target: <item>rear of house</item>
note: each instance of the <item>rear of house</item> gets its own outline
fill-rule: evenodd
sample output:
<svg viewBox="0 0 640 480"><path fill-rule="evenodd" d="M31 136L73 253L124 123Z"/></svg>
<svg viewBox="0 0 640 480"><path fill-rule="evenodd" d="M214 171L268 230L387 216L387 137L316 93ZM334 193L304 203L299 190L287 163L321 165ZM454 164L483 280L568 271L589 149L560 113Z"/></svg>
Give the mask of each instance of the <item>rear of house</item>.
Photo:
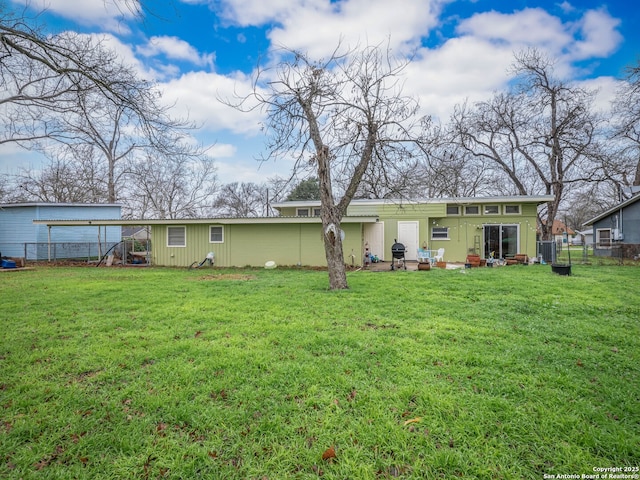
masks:
<svg viewBox="0 0 640 480"><path fill-rule="evenodd" d="M444 248L444 262L464 262L468 254L473 253L482 257L510 258L520 254L536 256L536 235L537 209L540 204L551 200L550 196L511 196L503 197L431 199L418 201L382 200L353 200L340 224L345 263L359 267L364 263L365 251L383 261L391 261L391 247L397 241L406 246L405 258L410 261L417 259L419 249L435 252ZM94 220L94 225L146 226L150 228L153 245L149 258L153 265L183 267L204 261L212 253L216 266L229 267L262 266L271 261L284 266L326 266L319 201L292 201L273 204L281 215L274 217L240 218L123 220L118 222ZM92 221L78 221L36 222L56 227L87 226Z"/></svg>

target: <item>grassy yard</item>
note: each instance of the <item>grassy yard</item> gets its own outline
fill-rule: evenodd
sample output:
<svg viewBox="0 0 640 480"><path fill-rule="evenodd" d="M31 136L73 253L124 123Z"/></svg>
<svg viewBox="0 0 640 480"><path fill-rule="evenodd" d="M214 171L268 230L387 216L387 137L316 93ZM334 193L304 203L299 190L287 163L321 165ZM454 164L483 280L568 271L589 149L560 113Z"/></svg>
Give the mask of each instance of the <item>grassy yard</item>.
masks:
<svg viewBox="0 0 640 480"><path fill-rule="evenodd" d="M350 291L328 292L326 272L289 270L47 268L0 274L2 340L0 344L0 478L45 479L346 479L417 478L541 479L549 476L595 474L594 468L640 467L640 268L632 266L574 265L572 277L553 275L549 266L530 265L488 269L349 273Z"/></svg>

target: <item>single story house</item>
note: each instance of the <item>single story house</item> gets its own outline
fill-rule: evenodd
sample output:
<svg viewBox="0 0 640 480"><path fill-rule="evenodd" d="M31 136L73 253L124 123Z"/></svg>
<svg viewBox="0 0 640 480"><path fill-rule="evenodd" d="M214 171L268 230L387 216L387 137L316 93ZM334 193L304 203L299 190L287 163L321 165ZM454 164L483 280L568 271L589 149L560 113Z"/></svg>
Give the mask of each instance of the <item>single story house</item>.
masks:
<svg viewBox="0 0 640 480"><path fill-rule="evenodd" d="M604 212L583 224L592 228L594 255L599 256L614 256L631 257L640 254L640 193Z"/></svg>
<svg viewBox="0 0 640 480"><path fill-rule="evenodd" d="M45 260L50 257L52 245L56 250L56 258L72 258L85 255L89 244L93 244L96 255L98 241L107 246L120 241L121 229L117 226L100 226L92 224L91 220L112 219L121 219L121 206L117 204L91 204L30 202L28 203L0 204L0 251L3 256L25 258L29 260ZM67 220L65 219L87 220L89 225L81 228L49 228L46 223L53 220ZM44 221L44 223L37 223L33 220Z"/></svg>
<svg viewBox="0 0 640 480"><path fill-rule="evenodd" d="M576 233L574 230L566 226L565 223L557 219L553 220L551 235L552 233L552 240L558 243L565 244L567 243L567 239L571 239Z"/></svg>
<svg viewBox="0 0 640 480"><path fill-rule="evenodd" d="M416 260L419 248L430 250L445 249L444 260L451 262L464 262L468 253L476 253L485 259L491 254L503 258L523 253L532 257L536 255L536 226L538 205L552 200L552 196L497 196L416 200L353 200L341 222L344 254L346 264L362 265L366 249L383 261L391 261L391 246L397 241L406 245L406 260ZM98 221L103 225L135 225L150 226L154 241L150 258L153 265L184 267L205 259L209 252L213 252L217 266L263 266L268 260L280 265L326 266L319 201L289 201L271 205L281 214L275 217L241 218L169 219ZM35 221L53 227L87 225L87 220L50 222Z"/></svg>

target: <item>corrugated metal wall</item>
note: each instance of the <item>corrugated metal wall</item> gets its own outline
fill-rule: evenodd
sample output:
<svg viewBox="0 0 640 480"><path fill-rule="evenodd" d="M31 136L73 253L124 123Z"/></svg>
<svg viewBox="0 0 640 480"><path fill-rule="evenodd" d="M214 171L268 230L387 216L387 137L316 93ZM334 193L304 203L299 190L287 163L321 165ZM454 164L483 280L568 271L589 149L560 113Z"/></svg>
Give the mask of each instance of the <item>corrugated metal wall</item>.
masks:
<svg viewBox="0 0 640 480"><path fill-rule="evenodd" d="M94 219L121 219L121 211L119 206L111 205L40 205L4 206L0 209L0 249L3 255L14 256L24 256L24 243L49 243L49 228L45 225L34 225L32 220L71 220ZM51 227L51 243L71 243L98 242L98 226L94 227ZM102 227L100 231L100 240L104 243L114 243L121 240L121 227L117 226Z"/></svg>

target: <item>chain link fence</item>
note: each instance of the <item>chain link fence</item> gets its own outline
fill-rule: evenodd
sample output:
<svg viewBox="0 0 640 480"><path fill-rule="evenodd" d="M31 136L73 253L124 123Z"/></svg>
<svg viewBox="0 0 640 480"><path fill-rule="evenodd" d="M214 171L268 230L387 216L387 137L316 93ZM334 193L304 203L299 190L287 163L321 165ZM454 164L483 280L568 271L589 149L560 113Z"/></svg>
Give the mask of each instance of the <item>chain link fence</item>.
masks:
<svg viewBox="0 0 640 480"><path fill-rule="evenodd" d="M107 252L128 263L147 263L150 250L150 241L125 240L120 242L68 242L12 243L0 244L0 255L10 257L20 257L28 261L49 261L53 262L60 261L99 261Z"/></svg>

